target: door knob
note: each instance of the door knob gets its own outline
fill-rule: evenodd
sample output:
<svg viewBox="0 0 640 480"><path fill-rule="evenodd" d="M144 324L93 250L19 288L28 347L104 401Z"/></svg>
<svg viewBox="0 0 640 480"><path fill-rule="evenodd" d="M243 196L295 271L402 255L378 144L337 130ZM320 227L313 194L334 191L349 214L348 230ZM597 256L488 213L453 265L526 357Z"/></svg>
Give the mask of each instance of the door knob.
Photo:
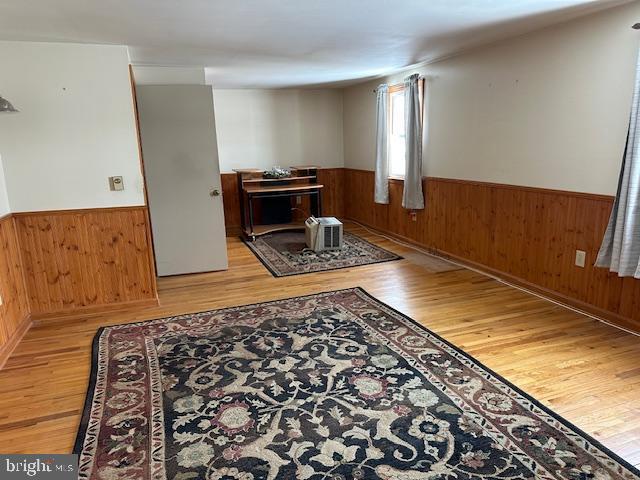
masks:
<svg viewBox="0 0 640 480"><path fill-rule="evenodd" d="M211 189L210 192L210 196L213 197L220 196L221 193L220 192L218 189Z"/></svg>

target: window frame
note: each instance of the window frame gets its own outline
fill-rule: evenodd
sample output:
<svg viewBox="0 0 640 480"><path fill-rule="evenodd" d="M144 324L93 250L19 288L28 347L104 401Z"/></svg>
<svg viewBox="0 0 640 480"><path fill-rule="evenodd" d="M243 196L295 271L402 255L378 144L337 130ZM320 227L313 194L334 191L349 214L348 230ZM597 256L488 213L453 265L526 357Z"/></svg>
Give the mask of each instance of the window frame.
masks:
<svg viewBox="0 0 640 480"><path fill-rule="evenodd" d="M388 110L389 114L387 120L388 124L387 127L389 132L391 132L392 124L392 101L391 103L392 94L401 91L405 91L404 83L399 83L388 86ZM418 81L419 97L420 119L421 125L424 126L424 98L425 78L419 78ZM405 176L403 174L402 176L389 174L387 179L404 181ZM391 155L391 145L389 141L387 156L388 168L389 164Z"/></svg>

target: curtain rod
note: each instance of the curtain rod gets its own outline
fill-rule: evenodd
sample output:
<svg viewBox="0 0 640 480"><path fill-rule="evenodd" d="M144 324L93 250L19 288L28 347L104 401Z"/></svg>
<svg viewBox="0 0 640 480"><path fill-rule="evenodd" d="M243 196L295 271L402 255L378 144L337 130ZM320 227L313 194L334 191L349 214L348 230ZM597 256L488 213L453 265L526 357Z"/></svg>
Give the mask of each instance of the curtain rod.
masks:
<svg viewBox="0 0 640 480"><path fill-rule="evenodd" d="M387 86L392 87L397 86L402 84L404 82L400 82ZM423 75L420 75L418 78L418 80L423 80L427 77ZM376 88L372 90L374 92L372 93L377 93L377 88Z"/></svg>

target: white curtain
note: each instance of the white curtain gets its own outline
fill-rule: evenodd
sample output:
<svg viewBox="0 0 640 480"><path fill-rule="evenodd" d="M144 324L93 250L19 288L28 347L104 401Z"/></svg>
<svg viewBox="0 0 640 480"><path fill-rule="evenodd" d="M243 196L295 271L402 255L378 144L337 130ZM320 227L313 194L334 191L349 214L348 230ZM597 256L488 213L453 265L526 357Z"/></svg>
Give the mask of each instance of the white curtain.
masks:
<svg viewBox="0 0 640 480"><path fill-rule="evenodd" d="M633 97L631 114L626 146L618 186L616 197L613 208L601 247L596 260L596 266L608 268L622 277L628 276L640 279L640 55L638 56L635 88Z"/></svg>
<svg viewBox="0 0 640 480"><path fill-rule="evenodd" d="M420 105L419 80L419 75L415 74L406 78L404 82L405 106L405 154L406 162L402 206L407 209L424 209L424 200L422 186L422 118Z"/></svg>
<svg viewBox="0 0 640 480"><path fill-rule="evenodd" d="M374 199L375 203L384 204L389 204L389 198L388 175L389 170L388 163L388 85L380 84L377 89L376 143L375 186Z"/></svg>

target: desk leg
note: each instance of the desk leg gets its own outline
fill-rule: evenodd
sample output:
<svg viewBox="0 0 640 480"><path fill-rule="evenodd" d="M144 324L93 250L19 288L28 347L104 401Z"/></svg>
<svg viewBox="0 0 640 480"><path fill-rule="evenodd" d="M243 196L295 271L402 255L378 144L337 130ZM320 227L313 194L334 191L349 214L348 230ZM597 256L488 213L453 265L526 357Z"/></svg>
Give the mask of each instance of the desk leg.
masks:
<svg viewBox="0 0 640 480"><path fill-rule="evenodd" d="M241 173L237 173L237 185L239 197L239 201L240 217L241 228L244 234L246 228L246 215L244 202L245 192L244 194L242 175Z"/></svg>
<svg viewBox="0 0 640 480"><path fill-rule="evenodd" d="M311 215L317 218L321 216L321 207L320 194L317 190L316 192L311 192L309 195L310 207L310 211Z"/></svg>
<svg viewBox="0 0 640 480"><path fill-rule="evenodd" d="M255 241L254 229L253 208L253 199L251 195L248 195L249 218L249 226L250 234L252 238L252 241Z"/></svg>

